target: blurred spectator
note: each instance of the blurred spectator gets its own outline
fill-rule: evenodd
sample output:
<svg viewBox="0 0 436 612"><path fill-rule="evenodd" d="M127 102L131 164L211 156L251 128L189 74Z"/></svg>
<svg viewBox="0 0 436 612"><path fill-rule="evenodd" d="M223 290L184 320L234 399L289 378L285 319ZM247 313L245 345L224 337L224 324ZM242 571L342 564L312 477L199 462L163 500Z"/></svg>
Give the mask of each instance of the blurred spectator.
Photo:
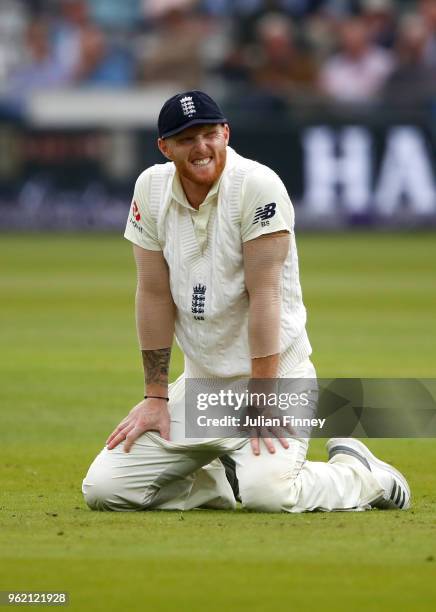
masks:
<svg viewBox="0 0 436 612"><path fill-rule="evenodd" d="M396 31L395 7L392 0L363 0L362 5L362 15L367 25L369 38L371 42L386 48L392 49L395 39Z"/></svg>
<svg viewBox="0 0 436 612"><path fill-rule="evenodd" d="M82 60L82 42L84 33L87 31L88 23L88 15L86 3L82 0L66 0L60 4L53 20L52 32L53 46L53 53L57 61L62 65L72 74L84 71L79 67Z"/></svg>
<svg viewBox="0 0 436 612"><path fill-rule="evenodd" d="M257 37L257 24L264 16L272 13L286 17L301 18L305 15L311 13L325 3L325 0L264 0L258 1L242 0L232 3L233 9L232 15L235 25L236 39L236 43L243 45L250 44L256 41Z"/></svg>
<svg viewBox="0 0 436 612"><path fill-rule="evenodd" d="M404 16L400 23L399 34L397 45L398 65L388 80L384 92L384 100L390 104L397 106L421 106L429 103L436 94L436 68L428 64L426 60L426 52L429 35L425 22L420 16L413 14Z"/></svg>
<svg viewBox="0 0 436 612"><path fill-rule="evenodd" d="M252 57L251 64L251 78L255 85L265 92L269 92L274 96L291 100L296 93L310 93L314 89L316 81L316 66L310 54L298 48L295 38L295 29L290 17L272 13L264 16L257 22L257 43L250 53Z"/></svg>
<svg viewBox="0 0 436 612"><path fill-rule="evenodd" d="M25 38L26 45L25 52L25 58L23 62L10 77L7 88L9 97L19 102L24 102L27 95L34 90L38 89L63 85L71 80L71 71L52 54L49 23L46 18L41 17L32 21L28 26Z"/></svg>
<svg viewBox="0 0 436 612"><path fill-rule="evenodd" d="M421 0L419 3L419 9L429 31L429 35L424 50L424 57L427 64L436 68L436 0Z"/></svg>
<svg viewBox="0 0 436 612"><path fill-rule="evenodd" d="M76 80L85 85L118 87L131 85L135 78L135 66L132 52L124 43L122 39L109 38L104 32L94 27L90 27L81 32L80 59L74 74Z"/></svg>
<svg viewBox="0 0 436 612"><path fill-rule="evenodd" d="M207 33L207 29L202 19L193 13L190 4L186 2L182 5L181 0L177 3L181 6L171 8L163 12L159 2L153 9L153 15L161 15L154 30L145 42L140 75L144 82L173 82L182 88L200 88L205 76L205 71L201 55L202 46Z"/></svg>
<svg viewBox="0 0 436 612"><path fill-rule="evenodd" d="M0 90L23 100L37 88L63 86L96 86L127 87L134 83L169 82L173 88L204 87L220 92L230 91L236 99L257 100L261 108L270 107L267 100L280 102L281 107L307 100L307 96L318 95L319 89L333 100L359 103L374 100L382 89L386 100L396 90L404 90L404 99L412 97L422 100L431 95L432 71L424 67L436 68L436 0L418 0L417 7L421 21L400 17L408 1L380 0L0 0ZM398 67L390 79L398 58Z"/></svg>
<svg viewBox="0 0 436 612"><path fill-rule="evenodd" d="M373 100L384 84L394 67L394 58L392 53L373 44L369 40L369 34L367 26L363 18L354 17L345 20L339 24L339 31L340 51L331 58L327 60L321 70L320 79L320 86L323 92L332 98L342 102L363 102Z"/></svg>
<svg viewBox="0 0 436 612"><path fill-rule="evenodd" d="M60 12L54 26L54 54L58 60L70 73L74 81L89 85L106 85L117 86L130 84L134 77L134 68L132 52L129 46L115 39L111 39L108 34L90 19L88 4L82 0L65 0L60 7Z"/></svg>
<svg viewBox="0 0 436 612"><path fill-rule="evenodd" d="M330 55L336 50L336 20L329 15L322 12L318 12L305 19L302 28L304 28L304 36L318 64L320 64Z"/></svg>
<svg viewBox="0 0 436 612"><path fill-rule="evenodd" d="M3 89L10 75L22 64L25 59L25 40L24 40L28 19L24 3L19 1L7 0L2 0L0 7L0 89Z"/></svg>

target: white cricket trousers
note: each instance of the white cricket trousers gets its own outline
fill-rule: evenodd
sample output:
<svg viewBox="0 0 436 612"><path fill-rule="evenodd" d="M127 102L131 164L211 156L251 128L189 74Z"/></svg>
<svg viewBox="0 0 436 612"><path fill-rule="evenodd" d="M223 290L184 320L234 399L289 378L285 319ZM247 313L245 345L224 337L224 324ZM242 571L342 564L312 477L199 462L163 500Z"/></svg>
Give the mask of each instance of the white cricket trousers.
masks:
<svg viewBox="0 0 436 612"><path fill-rule="evenodd" d="M83 482L82 489L87 504L93 510L133 511L150 509L187 510L199 507L221 509L235 509L236 501L219 457L224 454L230 455L235 462L242 505L248 509L265 512L299 512L317 510L363 510L369 508L369 503L381 495L383 490L370 471L357 459L344 455L336 455L328 463L306 461L308 439L289 438L289 448L285 449L274 439L276 452L271 455L261 441L261 455L253 455L249 441L245 439L208 440L192 443L184 438L184 379L183 375L169 387L171 425L170 442L163 440L157 433L147 432L139 437L128 453L123 452L123 442L110 451L104 448L92 463ZM286 375L286 378L316 378L316 373L311 360L307 359Z"/></svg>

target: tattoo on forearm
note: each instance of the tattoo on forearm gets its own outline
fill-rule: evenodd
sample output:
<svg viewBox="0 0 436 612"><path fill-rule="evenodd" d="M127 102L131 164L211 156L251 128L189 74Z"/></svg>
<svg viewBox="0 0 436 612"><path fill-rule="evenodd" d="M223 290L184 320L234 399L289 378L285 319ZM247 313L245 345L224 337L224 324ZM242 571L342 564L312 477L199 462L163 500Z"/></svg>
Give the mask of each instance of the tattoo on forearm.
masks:
<svg viewBox="0 0 436 612"><path fill-rule="evenodd" d="M155 383L163 385L168 385L168 375L171 352L171 347L168 348L152 350L141 350L144 369L145 380L146 384Z"/></svg>

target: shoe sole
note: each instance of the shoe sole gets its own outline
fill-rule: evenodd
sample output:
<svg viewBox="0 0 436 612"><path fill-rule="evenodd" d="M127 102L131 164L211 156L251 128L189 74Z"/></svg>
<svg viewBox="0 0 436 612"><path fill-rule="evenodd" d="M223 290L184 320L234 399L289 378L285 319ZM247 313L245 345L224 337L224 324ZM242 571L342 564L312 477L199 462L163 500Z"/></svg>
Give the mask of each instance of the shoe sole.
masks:
<svg viewBox="0 0 436 612"><path fill-rule="evenodd" d="M407 481L402 473L389 464L378 459L363 443L356 439L352 438L333 438L327 442L327 449L330 457L330 453L334 451L335 447L345 447L345 455L347 448L351 448L356 454L360 454L369 465L373 463L377 466L391 473L394 478L394 483L388 500L384 500L387 508L393 506L397 509L405 510L409 508L411 504L411 491ZM401 490L397 485L396 480L400 482L406 494L402 500Z"/></svg>

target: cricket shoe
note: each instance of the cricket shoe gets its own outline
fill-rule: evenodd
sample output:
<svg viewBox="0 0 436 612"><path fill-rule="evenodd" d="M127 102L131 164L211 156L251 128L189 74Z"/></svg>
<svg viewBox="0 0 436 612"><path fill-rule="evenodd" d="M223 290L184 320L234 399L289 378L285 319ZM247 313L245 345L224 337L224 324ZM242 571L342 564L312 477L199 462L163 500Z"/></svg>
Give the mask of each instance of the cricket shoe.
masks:
<svg viewBox="0 0 436 612"><path fill-rule="evenodd" d="M411 491L406 479L402 474L391 465L380 460L372 454L368 448L361 442L353 438L332 438L327 443L327 447L329 459L338 454L346 454L359 460L367 469L371 471L376 479L384 490L383 495L369 504L373 507L383 509L398 509L405 510L410 507L411 499Z"/></svg>

